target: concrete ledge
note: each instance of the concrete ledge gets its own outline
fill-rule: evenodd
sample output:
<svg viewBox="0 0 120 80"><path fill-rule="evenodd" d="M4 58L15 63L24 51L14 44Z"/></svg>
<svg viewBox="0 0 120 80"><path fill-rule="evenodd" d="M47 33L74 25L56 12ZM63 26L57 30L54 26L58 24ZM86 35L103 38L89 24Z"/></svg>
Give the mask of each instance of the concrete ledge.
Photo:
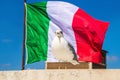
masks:
<svg viewBox="0 0 120 80"><path fill-rule="evenodd" d="M55 69L53 70L32 70L16 71L0 71L0 80L120 80L120 70L116 69L66 69L68 70L64 69Z"/></svg>

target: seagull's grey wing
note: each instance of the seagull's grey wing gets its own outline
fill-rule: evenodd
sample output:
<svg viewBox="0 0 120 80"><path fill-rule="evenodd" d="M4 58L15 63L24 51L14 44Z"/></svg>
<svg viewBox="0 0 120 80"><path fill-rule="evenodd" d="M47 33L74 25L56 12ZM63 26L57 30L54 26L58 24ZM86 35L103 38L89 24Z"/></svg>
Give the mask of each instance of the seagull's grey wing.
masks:
<svg viewBox="0 0 120 80"><path fill-rule="evenodd" d="M72 52L74 56L73 60L76 60L77 62L77 56L75 50L72 45L68 42L68 46L69 48Z"/></svg>

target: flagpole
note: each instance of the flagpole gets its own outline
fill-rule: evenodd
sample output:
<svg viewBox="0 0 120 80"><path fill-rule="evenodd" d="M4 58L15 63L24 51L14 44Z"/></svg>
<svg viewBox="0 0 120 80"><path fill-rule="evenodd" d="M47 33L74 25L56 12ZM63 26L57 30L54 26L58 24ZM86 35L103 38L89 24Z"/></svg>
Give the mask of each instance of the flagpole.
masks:
<svg viewBox="0 0 120 80"><path fill-rule="evenodd" d="M23 37L23 42L22 55L22 70L26 69L25 68L25 37L26 25L26 0L24 0L24 24Z"/></svg>

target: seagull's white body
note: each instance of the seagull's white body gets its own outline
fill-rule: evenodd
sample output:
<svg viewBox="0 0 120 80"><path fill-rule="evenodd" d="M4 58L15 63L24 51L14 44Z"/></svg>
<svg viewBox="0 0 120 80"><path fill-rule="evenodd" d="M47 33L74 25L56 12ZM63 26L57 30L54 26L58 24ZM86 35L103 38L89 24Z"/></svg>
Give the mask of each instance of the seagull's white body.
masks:
<svg viewBox="0 0 120 80"><path fill-rule="evenodd" d="M75 55L74 56L72 49L71 51L71 46L69 44L65 39L63 36L63 35L62 31L58 30L57 32L56 30L56 35L52 42L51 49L54 57L60 62L70 62L75 65L80 63L77 62L77 60L73 60L73 59Z"/></svg>
<svg viewBox="0 0 120 80"><path fill-rule="evenodd" d="M55 37L52 43L52 52L54 56L58 61L63 62L69 62L73 60L74 56L72 52L71 50L70 52L70 48L68 46L68 42L62 37L61 36L60 41L58 37Z"/></svg>

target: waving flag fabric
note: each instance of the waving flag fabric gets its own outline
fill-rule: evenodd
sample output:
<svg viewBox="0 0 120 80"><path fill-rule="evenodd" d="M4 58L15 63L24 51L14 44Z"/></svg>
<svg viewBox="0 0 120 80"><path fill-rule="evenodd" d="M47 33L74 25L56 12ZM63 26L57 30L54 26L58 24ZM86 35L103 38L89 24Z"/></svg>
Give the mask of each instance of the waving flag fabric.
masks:
<svg viewBox="0 0 120 80"><path fill-rule="evenodd" d="M53 55L52 54L51 49L51 45L52 41L55 36L54 32L59 29L62 30L65 38L74 48L78 56L78 60L81 61L86 61L90 62L99 63L102 61L102 57L100 51L101 53L102 46L107 28L108 28L109 23L98 20L95 19L78 7L72 4L66 2L56 1L50 1L46 2L42 2L30 4L26 4L26 15L27 13L26 22L26 44L27 62L29 64L34 62L41 61L55 62L58 60L55 60Z"/></svg>

